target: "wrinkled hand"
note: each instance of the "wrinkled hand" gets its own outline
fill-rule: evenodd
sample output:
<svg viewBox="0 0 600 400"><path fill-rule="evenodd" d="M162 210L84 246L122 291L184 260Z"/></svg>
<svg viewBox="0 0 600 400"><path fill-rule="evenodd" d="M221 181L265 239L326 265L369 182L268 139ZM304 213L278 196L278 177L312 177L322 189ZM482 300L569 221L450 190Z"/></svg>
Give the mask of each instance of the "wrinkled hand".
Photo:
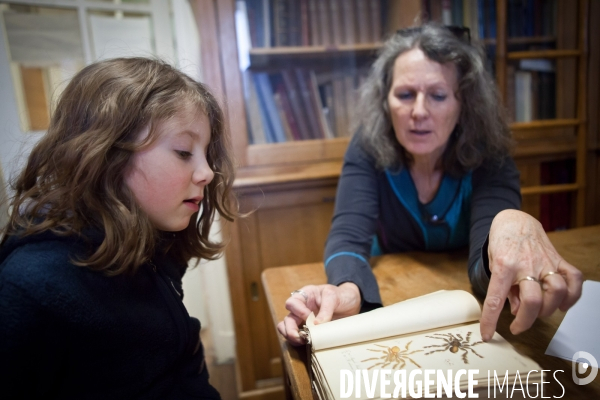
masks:
<svg viewBox="0 0 600 400"><path fill-rule="evenodd" d="M286 300L286 309L291 312L277 326L278 331L293 345L303 345L304 341L299 335L299 328L302 324L313 311L316 315L315 324L327 322L336 319L357 314L360 310L361 299L359 289L354 283L346 282L339 286L329 285L312 285L306 286L301 289L307 296L307 300L298 292Z"/></svg>
<svg viewBox="0 0 600 400"><path fill-rule="evenodd" d="M495 217L490 228L488 249L489 267L492 274L483 307L481 319L481 335L485 341L490 340L495 331L496 325L506 299L510 300L511 313L516 316L509 328L513 334L518 334L530 328L538 316L550 316L557 308L564 311L574 305L581 295L583 277L581 272L562 258L557 252L545 233L540 223L534 218L523 212L515 210L504 210ZM540 281L526 280L527 275Z"/></svg>

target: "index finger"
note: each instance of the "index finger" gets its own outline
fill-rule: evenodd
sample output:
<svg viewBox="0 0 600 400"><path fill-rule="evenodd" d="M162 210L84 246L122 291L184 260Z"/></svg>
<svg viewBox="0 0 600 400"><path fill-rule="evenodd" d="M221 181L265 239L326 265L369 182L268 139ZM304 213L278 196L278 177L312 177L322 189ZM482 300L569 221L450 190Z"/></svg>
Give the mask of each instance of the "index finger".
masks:
<svg viewBox="0 0 600 400"><path fill-rule="evenodd" d="M483 306L480 323L481 336L484 341L489 341L495 332L498 319L505 303L507 296L512 284L512 280L501 274L492 274L488 288L487 294Z"/></svg>
<svg viewBox="0 0 600 400"><path fill-rule="evenodd" d="M315 319L315 323L322 323L331 321L334 313L339 303L338 295L337 290L340 290L336 287L334 288L326 287L322 289L321 297L321 301L320 308L318 314Z"/></svg>

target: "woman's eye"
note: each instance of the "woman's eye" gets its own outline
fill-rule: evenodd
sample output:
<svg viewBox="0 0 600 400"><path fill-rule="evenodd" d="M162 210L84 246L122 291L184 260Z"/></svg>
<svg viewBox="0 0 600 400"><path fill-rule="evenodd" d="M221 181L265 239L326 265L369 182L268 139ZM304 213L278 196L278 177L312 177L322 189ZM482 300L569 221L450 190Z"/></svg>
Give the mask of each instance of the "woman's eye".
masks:
<svg viewBox="0 0 600 400"><path fill-rule="evenodd" d="M190 158L192 155L193 154L187 151L176 150L176 152L180 158L185 160Z"/></svg>
<svg viewBox="0 0 600 400"><path fill-rule="evenodd" d="M436 101L443 101L445 100L447 96L444 94L432 94L432 98Z"/></svg>
<svg viewBox="0 0 600 400"><path fill-rule="evenodd" d="M405 100L409 99L413 97L413 93L411 92L400 92L402 93L398 93L397 96L400 100Z"/></svg>

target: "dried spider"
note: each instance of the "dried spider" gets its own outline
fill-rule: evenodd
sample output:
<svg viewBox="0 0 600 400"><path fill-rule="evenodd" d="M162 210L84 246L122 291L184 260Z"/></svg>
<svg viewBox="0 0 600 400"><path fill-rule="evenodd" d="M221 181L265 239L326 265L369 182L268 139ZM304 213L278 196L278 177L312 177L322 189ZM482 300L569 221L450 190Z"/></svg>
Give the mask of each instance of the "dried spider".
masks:
<svg viewBox="0 0 600 400"><path fill-rule="evenodd" d="M445 344L437 345L424 346L424 348L439 347L444 347L443 349L431 351L424 354L427 355L437 352L443 352L449 349L451 353L456 353L460 350L464 351L462 358L465 364L468 364L467 356L469 350L480 358L484 358L471 347L485 342L481 341L473 343L470 343L470 338L471 332L468 332L465 339L459 334L454 335L450 333L444 334L437 333L432 336L426 336L434 339L441 339L445 341Z"/></svg>
<svg viewBox="0 0 600 400"><path fill-rule="evenodd" d="M379 360L383 359L383 361L375 364L366 369L370 369L380 365L382 365L381 368L385 368L386 366L391 364L395 362L392 368L395 369L397 366L400 370L405 367L406 363L405 359L411 362L420 369L422 367L407 355L422 351L424 350L415 350L409 353L409 346L413 341L407 343L404 350L400 350L398 346L389 347L381 345L375 344L374 345L385 349L386 350L370 349L366 349L374 352L381 352L385 355L381 357L375 357L363 360L360 362L364 362L374 360Z"/></svg>

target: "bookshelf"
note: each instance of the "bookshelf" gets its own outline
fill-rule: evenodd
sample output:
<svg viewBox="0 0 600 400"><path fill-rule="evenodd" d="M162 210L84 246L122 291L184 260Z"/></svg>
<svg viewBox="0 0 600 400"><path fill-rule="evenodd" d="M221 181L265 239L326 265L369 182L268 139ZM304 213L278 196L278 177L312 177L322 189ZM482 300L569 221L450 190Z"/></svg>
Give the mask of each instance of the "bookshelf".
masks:
<svg viewBox="0 0 600 400"><path fill-rule="evenodd" d="M505 104L509 110L513 105L510 93L509 63L521 63L525 60L546 60L552 67L553 82L544 81L538 84L554 85L554 93L549 93L554 103L554 108L550 103L550 117L546 114L525 122L511 122L510 127L518 144L515 157L522 171L522 189L524 209L542 221L545 227L554 228L547 220L553 218L547 214L566 211L544 207L549 201L562 197L562 207L572 204L571 222L565 227L583 226L585 219L586 155L587 151L586 126L587 60L588 0L581 0L567 4L563 1L545 2L553 3L555 18L554 35L545 37L531 36L509 38L511 4L515 1L496 0L497 36L494 44L496 53L495 62L497 84ZM568 182L542 184L541 179L545 169L551 169L551 161L560 162L565 159L575 159L574 179L561 179ZM567 194L574 193L574 202ZM524 51L519 46L532 47ZM538 72L527 72L534 75ZM541 49L535 47L551 47Z"/></svg>
<svg viewBox="0 0 600 400"><path fill-rule="evenodd" d="M319 92L323 108L327 107L327 86L341 74L358 85L363 69L370 64L385 35L414 24L416 17L441 21L449 15L471 28L472 37L485 45L489 56L488 66L493 70L506 106L514 110L515 83L511 81L522 60L550 60L554 76L553 117L510 123L517 143L515 158L520 169L524 210L539 218L546 208L548 196L573 196L576 202L572 226L582 224L585 195L586 131L585 121L586 65L587 0L579 0L576 7L561 0L540 0L535 3L554 3L553 28L525 36L509 35L511 8L517 2L526 3L532 0L381 0L380 36L351 43L330 38L328 42L311 43L311 33L302 30L302 12L291 13L301 21L291 22L296 39L279 39L286 45L251 46L240 52L240 42L253 41L251 18L246 7L246 35L239 36L240 5L233 0L191 0L201 39L203 78L226 108L226 120L239 170L234 187L243 212L250 212L248 217L224 226L224 234L230 241L226 251L226 259L235 325L237 385L240 397L258 399L279 399L284 397L285 386L280 353L261 282L261 273L266 268L322 261L324 244L329 228L341 164L351 131L351 123L346 122L347 134L317 135L318 126L307 136L288 136L280 143L254 139L248 101L248 82L256 82L253 74L266 74L274 94L278 86L286 85L282 71L287 70L297 79L296 70L314 72L312 94ZM555 163L574 164L574 179L545 185L546 166ZM253 6L269 5L271 12L282 4L303 3L309 6L313 0L252 0ZM483 28L479 23L479 4L486 4ZM318 3L354 3L358 0L324 0ZM337 132L335 120L329 122L331 132Z"/></svg>

